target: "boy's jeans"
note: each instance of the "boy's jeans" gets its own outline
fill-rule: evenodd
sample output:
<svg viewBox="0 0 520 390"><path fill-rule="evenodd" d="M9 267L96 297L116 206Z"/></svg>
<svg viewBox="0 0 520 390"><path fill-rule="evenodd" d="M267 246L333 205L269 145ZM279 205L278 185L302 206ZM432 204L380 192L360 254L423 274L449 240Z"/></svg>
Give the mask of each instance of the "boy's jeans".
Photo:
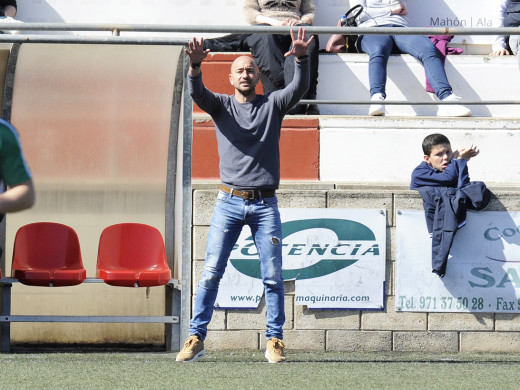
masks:
<svg viewBox="0 0 520 390"><path fill-rule="evenodd" d="M203 341L207 333L207 326L211 319L218 290L219 283L224 273L228 259L244 225L249 225L257 248L264 285L266 308L267 338L276 337L282 339L283 335L282 327L285 321L284 304L284 289L282 275L282 236L280 216L276 197L261 199L248 200L220 191L218 195L217 202L211 223L206 249L206 256L203 274L198 286L193 315L190 325L189 335L197 334Z"/></svg>

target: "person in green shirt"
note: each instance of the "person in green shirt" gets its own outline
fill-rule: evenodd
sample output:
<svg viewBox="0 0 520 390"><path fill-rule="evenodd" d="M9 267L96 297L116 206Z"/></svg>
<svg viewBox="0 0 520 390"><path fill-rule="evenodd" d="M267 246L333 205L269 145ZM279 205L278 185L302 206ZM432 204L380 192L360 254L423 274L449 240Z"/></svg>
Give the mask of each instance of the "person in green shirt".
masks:
<svg viewBox="0 0 520 390"><path fill-rule="evenodd" d="M31 173L23 154L17 130L7 121L0 119L0 216L1 221L5 213L20 211L32 207L35 201L35 191Z"/></svg>

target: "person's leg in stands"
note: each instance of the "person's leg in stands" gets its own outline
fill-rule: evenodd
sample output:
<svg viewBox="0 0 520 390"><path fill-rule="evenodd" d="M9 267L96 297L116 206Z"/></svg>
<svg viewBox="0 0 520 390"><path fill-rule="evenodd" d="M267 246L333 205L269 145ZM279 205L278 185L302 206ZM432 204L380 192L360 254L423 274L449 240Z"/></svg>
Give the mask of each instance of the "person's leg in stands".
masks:
<svg viewBox="0 0 520 390"><path fill-rule="evenodd" d="M472 114L470 109L462 105L456 104L461 99L454 94L451 86L447 78L442 57L442 55L428 37L424 36L410 35L395 35L393 38L397 46L402 53L410 54L421 62L425 70L426 75L439 100L443 100L453 102L454 104L440 106L438 112L438 116L447 116L452 117L469 116Z"/></svg>
<svg viewBox="0 0 520 390"><path fill-rule="evenodd" d="M380 116L385 114L385 110L384 101L386 97L387 65L394 43L392 37L385 35L367 35L360 37L362 50L369 55L369 62L368 71L369 75L370 95L373 103L369 108L369 115L374 116Z"/></svg>
<svg viewBox="0 0 520 390"><path fill-rule="evenodd" d="M291 42L290 36L274 34L251 34L245 41L249 48L253 57L259 68L262 76L263 75L271 81L268 85L264 85L264 94L285 88L284 73L284 65L285 59L284 55L289 49Z"/></svg>
<svg viewBox="0 0 520 390"><path fill-rule="evenodd" d="M223 36L215 38L205 39L203 45L204 49L209 49L213 52L234 52L249 51L249 48L245 42L247 38L250 34L228 34Z"/></svg>
<svg viewBox="0 0 520 390"><path fill-rule="evenodd" d="M310 85L308 90L303 99L315 100L317 96L318 73L319 59L319 37L315 34L313 41L309 44L308 53L310 61ZM293 80L295 68L294 57L290 56L285 59L284 66L284 71L285 85L287 85ZM306 109L306 114L318 115L319 111L316 105L311 104ZM301 24L304 26L309 26L305 24Z"/></svg>
<svg viewBox="0 0 520 390"><path fill-rule="evenodd" d="M452 89L445 72L441 54L436 48L429 38L425 36L409 35L405 36L397 35L393 37L397 46L402 53L410 54L417 59L423 64L427 76L436 94L439 98L441 100L452 94Z"/></svg>

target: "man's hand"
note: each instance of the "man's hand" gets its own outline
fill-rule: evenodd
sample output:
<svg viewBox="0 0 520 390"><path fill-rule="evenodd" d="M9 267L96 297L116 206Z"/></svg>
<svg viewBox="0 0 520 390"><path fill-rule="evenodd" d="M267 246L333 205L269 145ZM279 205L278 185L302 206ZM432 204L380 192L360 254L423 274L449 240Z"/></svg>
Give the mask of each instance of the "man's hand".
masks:
<svg viewBox="0 0 520 390"><path fill-rule="evenodd" d="M296 38L294 30L291 30L290 33L292 41L292 46L291 50L284 54L285 58L291 55L294 55L298 57L307 55L308 46L313 40L315 36L311 36L309 40L306 41L306 34L304 28L300 27L298 30L298 34Z"/></svg>
<svg viewBox="0 0 520 390"><path fill-rule="evenodd" d="M200 64L206 57L210 51L210 49L203 50L203 46L204 38L200 38L200 44L194 36L193 41L188 42L188 49L185 49L185 53L189 56L191 64Z"/></svg>
<svg viewBox="0 0 520 390"><path fill-rule="evenodd" d="M474 157L478 155L480 151L476 145L471 145L471 147L467 148L461 148L454 152L454 156L453 157L457 159L463 158L469 161L472 157Z"/></svg>

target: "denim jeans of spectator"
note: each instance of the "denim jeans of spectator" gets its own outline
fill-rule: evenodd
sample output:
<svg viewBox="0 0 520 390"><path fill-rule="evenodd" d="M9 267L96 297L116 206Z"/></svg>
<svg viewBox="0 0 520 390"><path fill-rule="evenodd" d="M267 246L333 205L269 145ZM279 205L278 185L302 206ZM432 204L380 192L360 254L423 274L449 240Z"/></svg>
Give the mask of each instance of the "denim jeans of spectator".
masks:
<svg viewBox="0 0 520 390"><path fill-rule="evenodd" d="M425 70L426 75L437 96L441 100L452 94L452 89L447 79L441 54L428 37L424 36L410 35L366 35L362 37L361 46L362 50L369 55L369 72L370 96L380 92L386 98L387 63L395 45L400 52L411 55L421 62ZM379 26L380 27L400 27L392 25Z"/></svg>
<svg viewBox="0 0 520 390"><path fill-rule="evenodd" d="M204 270L196 294L195 305L189 331L190 335L196 334L204 340L207 334L207 326L211 319L220 281L223 275L232 250L244 226L249 225L258 254L264 287L266 307L266 322L267 326L266 337L269 339L273 337L283 338L282 328L285 321L284 304L284 290L282 274L282 236L280 216L276 197L248 200L220 191L217 198L217 202L211 222L206 249L206 254Z"/></svg>

